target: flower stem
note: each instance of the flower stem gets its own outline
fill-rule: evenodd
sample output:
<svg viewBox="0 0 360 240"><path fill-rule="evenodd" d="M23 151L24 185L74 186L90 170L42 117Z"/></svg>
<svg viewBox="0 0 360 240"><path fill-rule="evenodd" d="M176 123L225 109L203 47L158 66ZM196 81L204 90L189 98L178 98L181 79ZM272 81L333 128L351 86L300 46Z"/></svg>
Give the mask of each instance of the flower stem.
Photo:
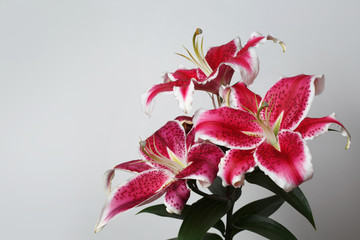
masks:
<svg viewBox="0 0 360 240"><path fill-rule="evenodd" d="M226 223L225 240L232 240L233 236L232 235L233 226L232 225L232 215L234 204L235 203L231 202L232 205L227 214Z"/></svg>

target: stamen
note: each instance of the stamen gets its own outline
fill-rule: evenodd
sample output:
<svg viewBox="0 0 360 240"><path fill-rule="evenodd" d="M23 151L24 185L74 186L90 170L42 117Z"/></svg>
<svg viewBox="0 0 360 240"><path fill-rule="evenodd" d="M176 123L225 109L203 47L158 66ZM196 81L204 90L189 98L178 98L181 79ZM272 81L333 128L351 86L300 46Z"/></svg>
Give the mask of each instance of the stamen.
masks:
<svg viewBox="0 0 360 240"><path fill-rule="evenodd" d="M140 145L142 152L156 163L161 165L171 170L175 173L177 173L181 170L185 168L185 166L178 160L174 154L173 153L174 157L171 156L171 153L169 153L171 159L170 159L166 157L162 154L159 151L156 147L155 142L155 138L153 135L153 148L155 149L155 153L152 149L150 145L149 147L146 141L142 141L141 140Z"/></svg>
<svg viewBox="0 0 360 240"><path fill-rule="evenodd" d="M190 58L182 54L176 53L176 54L185 58L193 63L198 66L207 77L209 77L211 75L212 71L211 67L210 67L205 58L203 50L203 37L201 41L200 48L199 45L197 36L198 37L201 33L202 35L202 30L199 28L198 27L193 35L193 37L192 42L195 55L197 57L197 61L195 58L190 52L187 48L184 47L188 54L189 54Z"/></svg>
<svg viewBox="0 0 360 240"><path fill-rule="evenodd" d="M286 47L285 43L274 37L270 35L268 35L267 38L267 40L272 40L273 42L279 44L282 48L284 53L286 51Z"/></svg>

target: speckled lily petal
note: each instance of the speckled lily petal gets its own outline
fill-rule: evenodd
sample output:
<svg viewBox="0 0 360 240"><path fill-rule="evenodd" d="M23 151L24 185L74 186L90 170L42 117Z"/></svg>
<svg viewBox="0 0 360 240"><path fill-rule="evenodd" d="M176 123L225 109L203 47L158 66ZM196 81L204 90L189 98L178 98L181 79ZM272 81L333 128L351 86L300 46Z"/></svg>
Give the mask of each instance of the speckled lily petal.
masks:
<svg viewBox="0 0 360 240"><path fill-rule="evenodd" d="M220 96L224 99L224 103L228 106L237 109L245 111L250 111L256 114L257 112L258 107L261 101L261 97L250 90L248 88L243 82L240 82L230 87L231 86L221 89L220 94Z"/></svg>
<svg viewBox="0 0 360 240"><path fill-rule="evenodd" d="M140 151L146 160L147 160L151 163L155 163L156 166L159 167L156 163L155 159L163 159L165 158L169 160L178 160L184 165L186 165L186 137L184 129L179 121L170 121L168 122L151 136L147 138L144 144L144 148L140 147ZM151 157L148 156L149 152L151 152ZM151 151L145 151L146 149Z"/></svg>
<svg viewBox="0 0 360 240"><path fill-rule="evenodd" d="M187 186L186 184L186 180L180 180L171 184L167 189L164 202L166 209L169 213L174 213L179 215L183 209L186 203L190 196L190 191Z"/></svg>
<svg viewBox="0 0 360 240"><path fill-rule="evenodd" d="M267 117L264 115L270 115L269 121L272 126L281 113L284 112L283 119L280 126L280 129L287 129L294 130L307 114L311 106L311 104L315 94L315 81L322 77L311 75L300 75L292 77L283 78L273 85L263 98L263 102L269 103L269 107L265 109L261 112L264 120Z"/></svg>
<svg viewBox="0 0 360 240"><path fill-rule="evenodd" d="M200 139L209 140L213 143L231 148L244 149L251 149L253 148L262 141L262 128L253 120L255 120L254 116L247 112L226 107L222 107L217 109L204 111L202 110L197 111L194 117L195 139Z"/></svg>
<svg viewBox="0 0 360 240"><path fill-rule="evenodd" d="M319 118L310 118L308 117L303 120L300 124L294 131L299 132L305 140L313 139L318 136L327 132L331 124L336 124L340 126L342 135L346 136L348 139L347 146L346 144L346 149L350 148L351 138L350 134L343 125L336 118L335 113L325 117Z"/></svg>
<svg viewBox="0 0 360 240"><path fill-rule="evenodd" d="M259 168L272 179L275 183L288 192L305 181L311 178L313 174L313 169L311 161L311 156L308 148L305 142L299 133L284 130L279 133L278 138L279 139L280 151L276 149L270 144L265 141L256 149L254 156Z"/></svg>
<svg viewBox="0 0 360 240"><path fill-rule="evenodd" d="M235 187L239 187L243 185L244 181L245 173L253 171L255 166L255 161L253 156L255 149L247 150L232 149L227 151L225 156L221 160L219 165L219 169L218 176L222 179L223 187L230 185Z"/></svg>
<svg viewBox="0 0 360 240"><path fill-rule="evenodd" d="M100 230L112 219L118 214L136 206L147 200L169 185L173 180L173 175L171 172L163 170L150 170L141 173L123 184L114 188L108 196L99 218L98 222L95 228L95 232Z"/></svg>
<svg viewBox="0 0 360 240"><path fill-rule="evenodd" d="M199 183L204 187L209 187L215 178L218 170L218 165L220 161L224 154L220 148L215 145L206 143L202 143L200 144L196 144L192 146L188 154L188 166L178 174L177 173L176 178L181 179L194 179L199 180Z"/></svg>

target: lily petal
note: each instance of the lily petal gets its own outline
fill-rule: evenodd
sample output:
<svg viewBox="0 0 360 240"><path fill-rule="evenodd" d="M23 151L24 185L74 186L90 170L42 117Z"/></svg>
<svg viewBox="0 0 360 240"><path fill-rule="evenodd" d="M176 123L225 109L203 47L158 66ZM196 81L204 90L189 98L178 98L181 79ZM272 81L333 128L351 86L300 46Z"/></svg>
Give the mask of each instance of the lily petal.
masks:
<svg viewBox="0 0 360 240"><path fill-rule="evenodd" d="M313 172L313 167L311 161L311 156L305 141L300 137L302 136L298 133L286 130L282 130L278 135L280 150L279 151L265 140L256 150L254 156L259 168L272 179L275 183L288 192L303 182L312 178Z"/></svg>
<svg viewBox="0 0 360 240"><path fill-rule="evenodd" d="M315 94L315 82L322 81L323 76L305 75L300 75L292 77L283 78L273 85L266 94L262 101L268 103L269 107L264 109L261 113L264 120L268 118L271 126L274 124L282 112L284 112L283 119L280 126L280 129L287 129L294 130L306 116L311 106L311 104Z"/></svg>
<svg viewBox="0 0 360 240"><path fill-rule="evenodd" d="M180 215L186 203L190 196L190 191L187 186L186 184L186 180L178 180L170 185L167 189L164 202L166 209L169 213L174 213Z"/></svg>
<svg viewBox="0 0 360 240"><path fill-rule="evenodd" d="M171 172L162 170L150 170L141 173L123 184L114 188L108 196L99 218L97 225L96 223L95 232L100 231L110 220L118 214L139 205L153 196L168 186L173 180L174 175Z"/></svg>
<svg viewBox="0 0 360 240"><path fill-rule="evenodd" d="M217 109L204 111L203 109L196 112L193 121L194 121L195 135L195 140L201 139L205 140L209 140L215 144L231 148L242 149L252 149L262 141L262 128L253 120L255 120L254 116L247 112L226 107L222 107Z"/></svg>
<svg viewBox="0 0 360 240"><path fill-rule="evenodd" d="M225 62L229 59L234 57L236 54L241 48L241 42L239 36L226 44L219 46L210 48L207 53L205 57L206 60L209 65L213 70L217 69L220 65L221 63Z"/></svg>
<svg viewBox="0 0 360 240"><path fill-rule="evenodd" d="M224 103L229 107L245 111L250 111L256 114L258 108L261 101L261 97L250 90L248 88L243 82L240 82L230 87L229 86L220 90L220 96L224 99Z"/></svg>
<svg viewBox="0 0 360 240"><path fill-rule="evenodd" d="M175 162L182 165L182 166L186 166L186 137L184 129L179 121L169 121L162 127L158 130L151 136L147 138L144 144L146 146L140 146L140 151L143 156L147 160L154 166L161 168L157 159L171 161ZM161 166L166 168L166 162L162 162L165 164Z"/></svg>
<svg viewBox="0 0 360 240"><path fill-rule="evenodd" d="M124 170L130 172L140 173L151 169L151 166L147 164L147 162L143 160L139 159L140 160L134 160L126 162L119 164L114 167L114 170Z"/></svg>
<svg viewBox="0 0 360 240"><path fill-rule="evenodd" d="M181 109L187 114L191 111L193 99L194 89L194 83L191 81L190 80L188 85L178 86L180 87L174 86L174 89L173 87L174 94L177 99L178 100L180 109Z"/></svg>
<svg viewBox="0 0 360 240"><path fill-rule="evenodd" d="M154 99L159 93L166 92L170 92L174 90L174 87L179 87L177 88L186 87L184 88L189 87L191 81L187 80L181 80L177 81L170 81L152 86L141 96L142 104L144 112L150 117L154 107ZM182 105L185 106L185 104Z"/></svg>
<svg viewBox="0 0 360 240"><path fill-rule="evenodd" d="M308 117L303 120L300 124L294 131L299 132L305 140L311 140L318 136L327 132L331 124L336 124L340 126L342 135L346 136L348 139L346 147L347 150L350 146L351 142L351 138L350 134L346 129L343 124L340 123L336 118L335 113L332 114L326 117L318 118L310 118Z"/></svg>
<svg viewBox="0 0 360 240"><path fill-rule="evenodd" d="M245 173L253 171L255 166L255 161L253 156L254 152L254 149L248 150L244 150L232 149L227 151L225 156L221 160L219 166L219 170L218 175L221 179L224 187L231 185L238 188L244 184Z"/></svg>
<svg viewBox="0 0 360 240"><path fill-rule="evenodd" d="M188 166L178 174L176 176L177 179L192 179L199 180L199 183L204 187L209 187L216 177L220 160L224 155L221 149L215 145L207 143L196 144L192 146L188 154Z"/></svg>

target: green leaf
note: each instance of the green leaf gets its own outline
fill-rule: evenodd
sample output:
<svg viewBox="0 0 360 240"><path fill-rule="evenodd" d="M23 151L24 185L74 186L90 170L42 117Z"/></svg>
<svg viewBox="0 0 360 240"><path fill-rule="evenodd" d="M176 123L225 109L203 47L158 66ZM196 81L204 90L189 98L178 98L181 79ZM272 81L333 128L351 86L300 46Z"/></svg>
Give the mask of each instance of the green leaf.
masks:
<svg viewBox="0 0 360 240"><path fill-rule="evenodd" d="M223 235L224 235L226 230L224 222L220 219L217 223L216 221L216 224L212 226L212 227L216 229Z"/></svg>
<svg viewBox="0 0 360 240"><path fill-rule="evenodd" d="M240 218L238 222L234 225L236 228L248 230L263 236L271 240L295 240L297 239L290 231L280 224L274 220L263 216L256 215L253 215L249 216Z"/></svg>
<svg viewBox="0 0 360 240"><path fill-rule="evenodd" d="M233 218L235 222L237 218L249 215L258 215L266 217L268 217L271 215L281 207L284 202L284 200L280 197L278 195L274 195L274 196L269 197L252 202L248 204L241 208L233 214Z"/></svg>
<svg viewBox="0 0 360 240"><path fill-rule="evenodd" d="M258 169L254 171L246 174L246 180L251 183L256 184L269 190L278 195L292 206L308 220L312 225L316 230L316 228L312 213L310 206L305 196L302 192L299 187L296 188L289 192L288 193L281 188L275 183L266 175Z"/></svg>
<svg viewBox="0 0 360 240"><path fill-rule="evenodd" d="M180 215L168 213L164 204L161 204L152 206L149 207L144 209L137 213L138 214L143 213L147 213L154 214L158 216L165 217L173 218L182 220L185 216L190 208L190 205L186 205ZM221 232L220 233L224 234L225 230L225 225L221 219L213 226L212 227L216 229Z"/></svg>
<svg viewBox="0 0 360 240"><path fill-rule="evenodd" d="M225 187L223 187L221 178L217 176L210 187L208 187L209 191L215 195L223 197L227 197L227 191Z"/></svg>
<svg viewBox="0 0 360 240"><path fill-rule="evenodd" d="M223 240L221 239L223 238L218 235L214 233L206 233L202 239L200 240ZM170 240L176 240L179 238L170 238L172 239L167 239Z"/></svg>
<svg viewBox="0 0 360 240"><path fill-rule="evenodd" d="M167 212L164 204L160 204L158 205L151 206L149 207L144 209L137 213L137 214L144 213L148 213L157 215L157 216L174 218L179 219L184 219L185 216L190 208L190 206L186 204L181 214L179 215L174 213L172 214Z"/></svg>
<svg viewBox="0 0 360 240"><path fill-rule="evenodd" d="M219 235L212 233L206 233L202 239L203 240L222 240L222 236L221 238Z"/></svg>
<svg viewBox="0 0 360 240"><path fill-rule="evenodd" d="M233 221L235 224L239 223L238 219L239 219L246 216L255 215L259 215L264 217L268 217L271 215L281 207L284 202L284 200L280 197L276 195L274 196L273 196L258 200L250 203L246 205L237 211L233 214ZM233 235L234 235L242 230L234 230Z"/></svg>
<svg viewBox="0 0 360 240"><path fill-rule="evenodd" d="M211 199L206 198L202 198L191 206L187 213L181 226L178 235L178 240L198 240L202 238L210 228L214 226L229 210L231 207L230 201L219 201Z"/></svg>

